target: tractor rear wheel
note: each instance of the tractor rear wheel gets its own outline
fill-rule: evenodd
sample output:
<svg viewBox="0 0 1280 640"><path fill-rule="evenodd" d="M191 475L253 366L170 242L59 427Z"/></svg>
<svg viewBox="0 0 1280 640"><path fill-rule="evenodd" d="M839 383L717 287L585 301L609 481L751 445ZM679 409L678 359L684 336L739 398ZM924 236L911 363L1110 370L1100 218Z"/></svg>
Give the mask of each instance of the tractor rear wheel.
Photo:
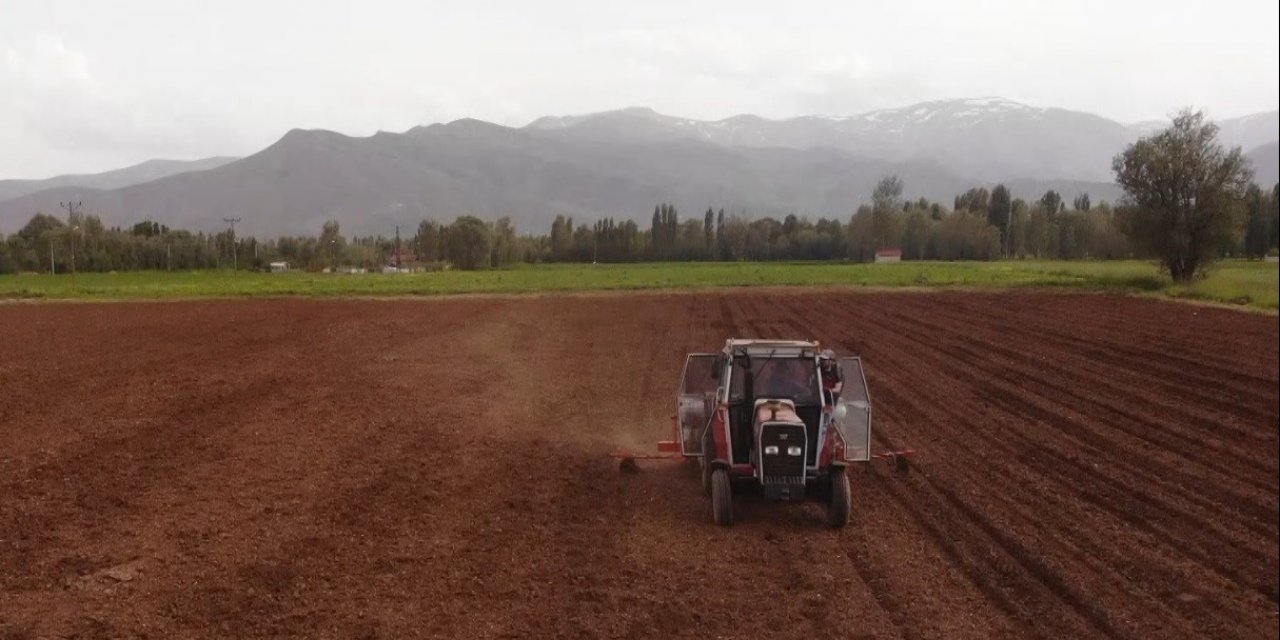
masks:
<svg viewBox="0 0 1280 640"><path fill-rule="evenodd" d="M851 510L851 491L849 481L844 469L832 469L830 476L831 486L827 514L827 524L833 528L842 528L848 524Z"/></svg>
<svg viewBox="0 0 1280 640"><path fill-rule="evenodd" d="M733 520L732 489L728 472L722 468L712 470L710 478L713 518L715 523L722 526L732 526Z"/></svg>
<svg viewBox="0 0 1280 640"><path fill-rule="evenodd" d="M700 459L700 472L701 484L704 495L710 497L712 494L712 476L713 470L709 455Z"/></svg>

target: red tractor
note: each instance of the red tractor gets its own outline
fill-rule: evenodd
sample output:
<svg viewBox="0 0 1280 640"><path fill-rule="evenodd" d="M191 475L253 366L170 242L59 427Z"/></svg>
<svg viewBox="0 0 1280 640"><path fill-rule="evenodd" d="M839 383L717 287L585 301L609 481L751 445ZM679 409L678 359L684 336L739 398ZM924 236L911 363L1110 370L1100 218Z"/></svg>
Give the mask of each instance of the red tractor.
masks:
<svg viewBox="0 0 1280 640"><path fill-rule="evenodd" d="M733 486L754 484L766 499L792 501L816 498L826 501L828 525L838 528L848 524L851 504L847 466L889 456L904 470L907 451L871 454L871 407L860 357L834 358L830 352L822 353L815 341L729 339L720 353L697 353L688 355L678 391L674 440L659 442L659 451L699 460L704 490L710 497L714 522L727 526L733 524ZM624 465L634 465L634 456L619 453Z"/></svg>

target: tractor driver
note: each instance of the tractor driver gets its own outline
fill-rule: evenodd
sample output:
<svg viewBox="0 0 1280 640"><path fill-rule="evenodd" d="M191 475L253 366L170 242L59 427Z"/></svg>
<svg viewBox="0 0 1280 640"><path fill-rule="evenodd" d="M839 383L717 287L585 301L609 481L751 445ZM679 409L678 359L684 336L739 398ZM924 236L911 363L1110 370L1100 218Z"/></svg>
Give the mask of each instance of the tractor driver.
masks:
<svg viewBox="0 0 1280 640"><path fill-rule="evenodd" d="M824 349L820 355L820 372L824 394L828 395L831 404L837 402L843 387L842 374L834 353L831 349Z"/></svg>

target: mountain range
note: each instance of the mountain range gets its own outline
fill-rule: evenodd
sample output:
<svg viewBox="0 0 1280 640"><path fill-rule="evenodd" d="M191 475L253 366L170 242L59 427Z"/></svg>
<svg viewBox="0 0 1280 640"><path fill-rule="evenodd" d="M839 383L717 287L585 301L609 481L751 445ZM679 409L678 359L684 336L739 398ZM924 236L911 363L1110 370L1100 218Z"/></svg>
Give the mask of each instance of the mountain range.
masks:
<svg viewBox="0 0 1280 640"><path fill-rule="evenodd" d="M220 229L223 216L238 216L245 234L315 234L326 219L337 219L348 234L390 233L396 224L412 228L424 217L446 220L468 212L487 218L509 215L521 230L542 231L558 213L585 221L607 216L645 221L657 202L673 203L688 216L710 207L755 215L803 215L847 218L883 175L897 174L905 181L907 197L945 201L971 187L1005 182L1017 197L1033 199L1052 187L1070 198L1087 191L1095 202L1120 196L1110 177L1110 159L1130 142L1168 123L1152 122L1126 125L1084 112L1030 106L997 97L930 102L853 116L810 116L775 121L747 114L717 121L686 120L639 107L579 116L545 117L520 128L468 119L359 138L321 130L293 130L260 152L238 160L219 158L153 179L111 183L58 179L57 185L8 197L0 190L0 231L11 232L37 211L57 212L58 201L78 200L109 224L127 224L147 218L180 228ZM1247 149L1264 185L1274 172L1280 114L1273 112L1218 122L1222 142Z"/></svg>
<svg viewBox="0 0 1280 640"><path fill-rule="evenodd" d="M926 102L899 109L880 110L853 116L808 116L779 121L747 115L716 121L701 121L664 116L644 107L582 116L540 118L529 127L587 139L649 141L677 139L699 139L730 146L802 148L831 147L861 155L893 161L933 159L958 175L973 179L995 181L1015 179L1111 181L1110 160L1125 145L1168 125L1168 121L1151 121L1125 125L1091 114L1063 109L1034 107L1002 98L981 98ZM1225 145L1248 148L1280 138L1280 113L1273 112L1221 121L1219 137Z"/></svg>
<svg viewBox="0 0 1280 640"><path fill-rule="evenodd" d="M212 157L190 161L155 159L120 169L94 174L68 174L40 180L22 180L18 179L0 180L0 202L28 194L61 187L81 187L93 189L108 190L143 183L176 174L215 168L239 159L235 157Z"/></svg>
<svg viewBox="0 0 1280 640"><path fill-rule="evenodd" d="M1255 181L1263 187L1272 187L1280 181L1280 141L1274 141L1256 147L1245 154L1255 172Z"/></svg>

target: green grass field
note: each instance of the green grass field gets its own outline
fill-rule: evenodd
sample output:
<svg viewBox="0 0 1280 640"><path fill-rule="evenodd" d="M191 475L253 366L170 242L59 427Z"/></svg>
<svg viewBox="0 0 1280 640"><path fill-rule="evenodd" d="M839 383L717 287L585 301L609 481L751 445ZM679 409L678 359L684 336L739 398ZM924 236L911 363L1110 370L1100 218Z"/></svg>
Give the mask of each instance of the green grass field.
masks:
<svg viewBox="0 0 1280 640"><path fill-rule="evenodd" d="M1207 278L1186 286L1175 285L1151 263L1142 261L1076 262L1007 261L1003 262L911 262L895 264L781 263L672 263L612 265L525 265L508 269L474 272L451 271L413 274L330 274L295 272L282 274L218 271L182 272L138 272L49 276L33 274L0 276L0 299L147 299L262 296L407 296L482 293L513 293L768 286L813 286L911 288L969 287L986 289L1035 288L1117 292L1183 298L1277 310L1279 285L1277 263L1230 261L1217 264Z"/></svg>

